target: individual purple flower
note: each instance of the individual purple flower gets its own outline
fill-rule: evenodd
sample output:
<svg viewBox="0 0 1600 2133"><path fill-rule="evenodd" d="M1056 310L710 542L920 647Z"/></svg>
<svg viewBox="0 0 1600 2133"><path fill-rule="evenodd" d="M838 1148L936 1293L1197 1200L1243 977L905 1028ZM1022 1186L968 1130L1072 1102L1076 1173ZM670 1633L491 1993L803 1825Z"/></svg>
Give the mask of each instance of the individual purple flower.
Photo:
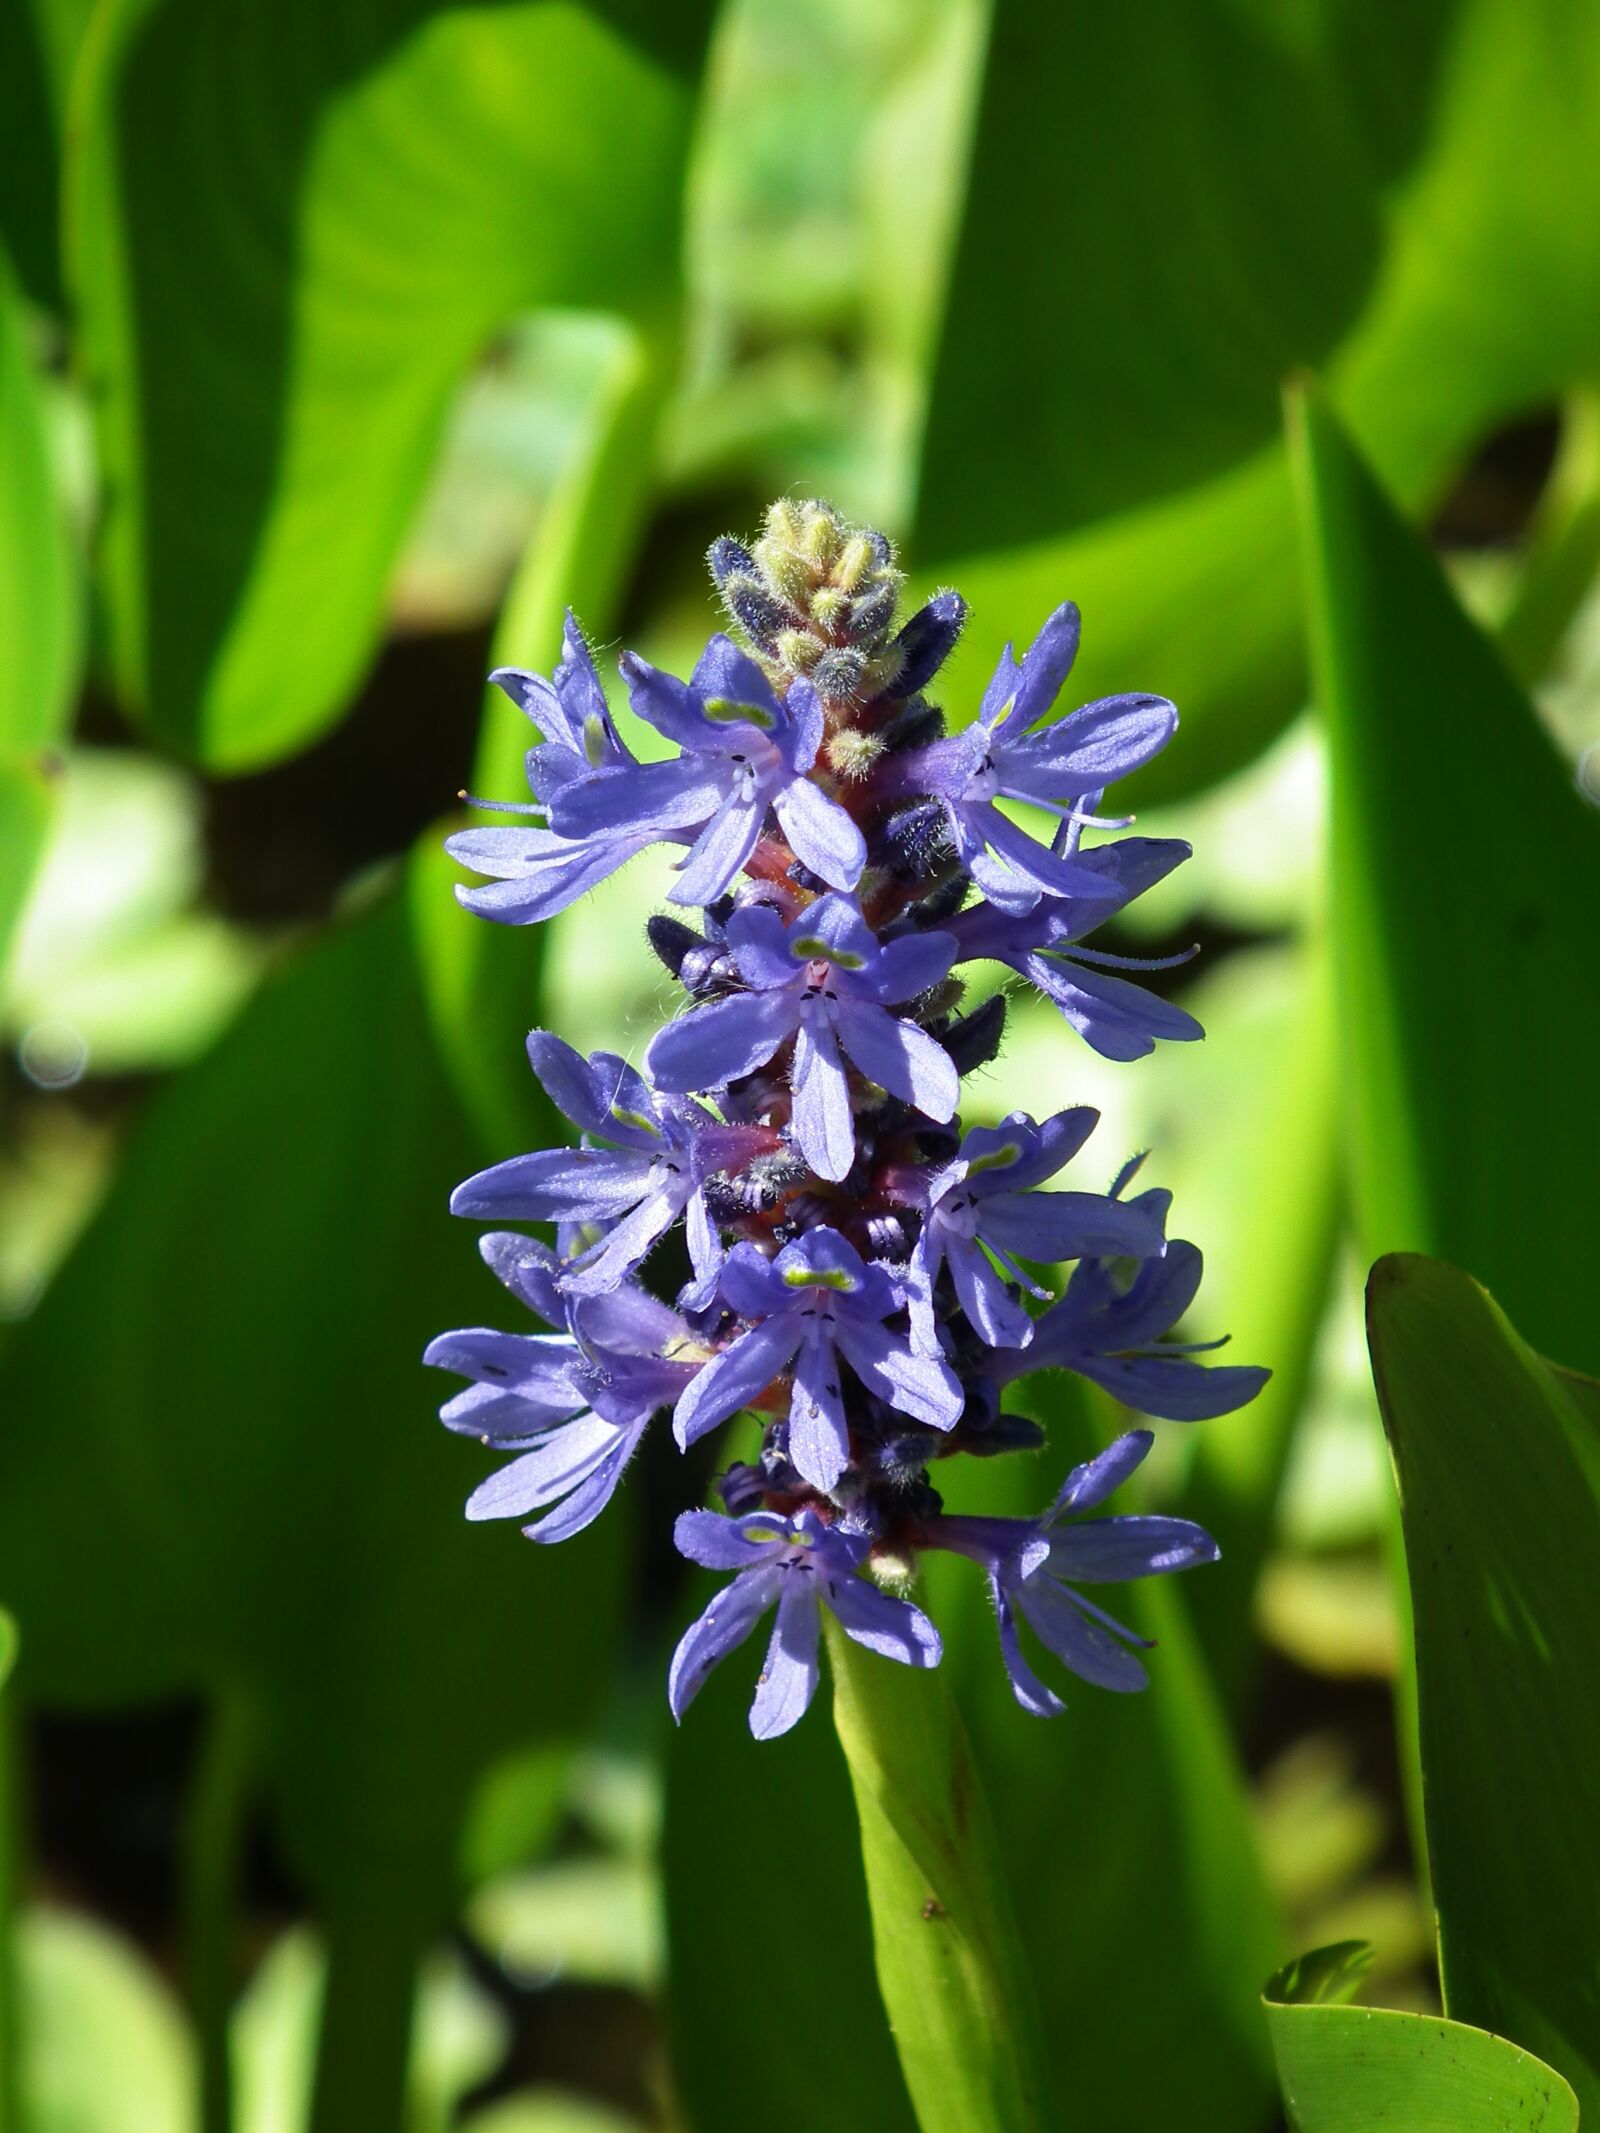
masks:
<svg viewBox="0 0 1600 2133"><path fill-rule="evenodd" d="M1107 1058L1125 1062L1149 1054L1157 1040L1188 1041L1204 1036L1194 1016L1110 971L1163 969L1188 960L1191 952L1168 958L1130 958L1081 947L1082 937L1163 877L1191 853L1181 840L1127 838L1082 852L1073 841L1074 863L1105 884L1109 899L1073 895L1045 900L1020 913L990 902L974 905L946 923L958 944L956 962L992 960L1007 964L1043 992L1092 1048Z"/></svg>
<svg viewBox="0 0 1600 2133"><path fill-rule="evenodd" d="M1210 1418L1238 1409L1259 1393L1271 1372L1251 1365L1205 1367L1194 1358L1222 1343L1174 1343L1164 1338L1193 1303L1203 1272L1203 1254L1190 1242L1174 1239L1161 1257L1145 1257L1130 1274L1113 1258L1082 1259L1074 1269L1061 1298L1033 1322L1033 1338L1024 1356L997 1352L989 1368L1000 1383L1029 1370L1060 1365L1088 1379L1134 1410L1181 1422ZM1151 1189L1128 1204L1164 1231L1171 1194Z"/></svg>
<svg viewBox="0 0 1600 2133"><path fill-rule="evenodd" d="M625 829L611 829L579 843L544 827L498 827L465 830L446 839L446 850L460 862L495 880L488 886L457 886L457 900L474 913L503 923L531 924L553 915L609 875L652 840ZM561 787L597 772L637 767L633 756L617 734L590 654L570 610L563 629L563 657L550 682L524 669L500 668L491 676L545 737L525 757L533 803L474 801L473 805L512 813L541 814Z"/></svg>
<svg viewBox="0 0 1600 2133"><path fill-rule="evenodd" d="M865 864L865 840L848 812L809 777L823 739L823 710L813 688L797 679L781 703L758 665L722 634L712 638L687 685L628 653L621 662L634 710L683 751L675 760L605 770L597 775L568 781L551 796L551 828L573 840L624 836L644 842L693 840L669 900L706 906L728 890L756 847L770 807L797 859L834 888L853 889Z"/></svg>
<svg viewBox="0 0 1600 2133"><path fill-rule="evenodd" d="M566 1303L570 1333L538 1336L508 1334L485 1328L463 1329L438 1336L425 1351L423 1361L474 1381L440 1410L447 1428L519 1456L485 1480L467 1501L466 1516L473 1520L518 1517L556 1505L523 1531L541 1544L564 1540L590 1524L608 1504L652 1416L676 1400L705 1359L677 1314L632 1285L595 1298ZM484 1256L506 1284L541 1311L557 1303L548 1251L523 1237L500 1233L483 1239Z"/></svg>
<svg viewBox="0 0 1600 2133"><path fill-rule="evenodd" d="M959 1418L964 1401L960 1386L943 1358L916 1355L883 1324L901 1308L901 1298L883 1267L867 1263L837 1231L822 1226L802 1234L769 1261L753 1243L736 1244L722 1272L719 1295L732 1311L752 1324L710 1362L678 1400L673 1426L684 1447L739 1411L753 1405L779 1375L793 1368L788 1435L788 1455L805 1482L824 1492L833 1488L849 1461L850 1445L841 1378L841 1360L889 1406L935 1429L949 1430Z"/></svg>
<svg viewBox="0 0 1600 2133"><path fill-rule="evenodd" d="M1081 1148L1100 1116L1092 1107L1075 1107L1037 1124L1024 1112L1011 1113L998 1128L977 1127L967 1131L954 1160L924 1175L921 1197L922 1227L911 1256L907 1290L913 1346L926 1355L940 1353L933 1291L941 1267L948 1264L961 1306L977 1334L992 1347L1021 1348L1032 1339L1033 1321L1009 1289L1006 1276L1039 1296L1048 1296L1014 1262L1017 1256L1050 1264L1087 1255L1159 1256L1167 1246L1160 1226L1134 1206L1099 1192L1031 1190L1061 1169Z"/></svg>
<svg viewBox="0 0 1600 2133"><path fill-rule="evenodd" d="M1083 799L1143 765L1162 749L1176 728L1177 712L1165 698L1144 694L1126 694L1098 700L1035 732L1028 731L1051 709L1075 658L1079 634L1079 609L1068 601L1048 619L1019 666L1007 646L971 727L890 760L879 789L928 794L942 802L958 859L992 903L1011 911L1028 911L1043 896L1103 897L1105 884L1074 856L1044 847L1010 821L996 804L1001 798L1027 802L1070 820Z"/></svg>
<svg viewBox="0 0 1600 2133"><path fill-rule="evenodd" d="M929 1543L966 1555L984 1567L997 1618L1003 1657L1017 1702L1036 1716L1059 1715L1065 1704L1035 1674L1022 1652L1017 1620L1019 1611L1045 1646L1079 1677L1112 1691L1131 1692L1147 1687L1148 1675L1134 1648L1150 1649L1150 1640L1142 1638L1073 1588L1076 1584L1118 1582L1185 1569L1216 1560L1219 1552L1210 1535L1192 1521L1166 1516L1130 1515L1069 1522L1070 1515L1097 1507L1140 1465L1154 1440L1151 1431L1133 1430L1071 1472L1048 1512L1038 1521L941 1515L926 1522Z"/></svg>
<svg viewBox="0 0 1600 2133"><path fill-rule="evenodd" d="M944 932L909 933L881 945L852 897L825 894L787 925L770 905L752 904L734 912L727 925L727 947L747 989L696 1008L656 1034L645 1058L657 1086L678 1091L715 1088L758 1069L791 1037L796 1040L791 1073L794 1136L809 1165L821 1176L835 1182L848 1176L855 1154L853 1108L841 1048L869 1080L941 1123L952 1118L960 1091L958 1071L941 1045L915 1023L887 1012L937 984L947 974L956 947Z"/></svg>
<svg viewBox="0 0 1600 2133"><path fill-rule="evenodd" d="M734 1519L706 1511L685 1512L677 1520L674 1541L682 1554L705 1567L737 1572L678 1642L669 1673L669 1703L677 1721L716 1665L743 1642L770 1607L776 1606L777 1618L750 1713L751 1731L760 1740L786 1733L806 1712L816 1689L822 1606L827 1606L851 1640L885 1657L918 1667L934 1667L942 1655L941 1640L931 1621L914 1605L886 1594L857 1574L871 1546L869 1535L839 1532L807 1508L791 1518L759 1513Z"/></svg>
<svg viewBox="0 0 1600 2133"><path fill-rule="evenodd" d="M534 1030L526 1042L533 1069L560 1111L586 1134L601 1135L614 1146L540 1151L508 1159L466 1180L451 1197L451 1210L462 1216L604 1226L604 1235L578 1253L562 1271L561 1285L575 1295L598 1295L617 1286L682 1213L700 1300L709 1300L724 1255L702 1193L706 1179L718 1171L737 1167L774 1145L774 1136L760 1128L724 1125L683 1097L659 1098L632 1067L615 1054L597 1053L589 1062L548 1031Z"/></svg>

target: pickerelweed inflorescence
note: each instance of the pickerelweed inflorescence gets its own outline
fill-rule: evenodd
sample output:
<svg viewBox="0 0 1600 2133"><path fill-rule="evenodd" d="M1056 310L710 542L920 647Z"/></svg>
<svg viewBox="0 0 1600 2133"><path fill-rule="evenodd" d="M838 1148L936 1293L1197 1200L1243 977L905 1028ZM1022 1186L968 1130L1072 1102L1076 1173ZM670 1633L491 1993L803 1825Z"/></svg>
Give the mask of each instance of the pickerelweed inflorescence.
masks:
<svg viewBox="0 0 1600 2133"><path fill-rule="evenodd" d="M1145 1684L1135 1636L1078 1589L1212 1561L1215 1543L1192 1522L1156 1516L1088 1517L1145 1456L1151 1433L1133 1429L1069 1476L1034 1520L948 1515L930 1476L939 1461L1038 1446L1044 1433L1002 1405L1010 1381L1045 1366L1075 1370L1140 1412L1186 1422L1237 1408L1265 1382L1261 1369L1206 1366L1170 1334L1197 1291L1201 1254L1165 1236L1169 1194L1131 1190L1136 1160L1103 1193L1055 1184L1097 1124L1087 1107L962 1129L960 1079L996 1058L1006 1014L1000 993L963 1012L960 966L999 961L1041 990L1096 1052L1121 1061L1202 1033L1193 1018L1118 972L1134 965L1084 939L1189 854L1178 840L1083 837L1130 826L1097 813L1104 789L1156 755L1178 724L1166 699L1126 693L1054 716L1079 641L1078 609L1062 605L1020 662L1005 650L972 724L952 733L927 693L966 618L960 595L945 590L896 627L903 582L888 541L819 503L783 501L752 548L719 539L709 565L738 637L714 635L686 683L626 653L620 666L633 710L675 749L669 760L639 762L619 733L575 620L552 680L509 668L494 675L542 736L527 756L533 825L463 831L447 849L490 882L456 892L469 911L512 925L549 918L652 843L685 846L669 901L699 917L653 916L648 939L685 996L636 1066L607 1052L585 1059L545 1030L527 1040L533 1070L582 1143L514 1157L464 1182L451 1207L469 1218L554 1224L555 1246L499 1228L481 1240L488 1266L554 1333L457 1330L432 1343L425 1359L472 1381L441 1412L448 1427L515 1455L469 1499L469 1518L540 1516L523 1530L543 1543L574 1535L603 1511L653 1417L670 1410L681 1447L744 1412L765 1424L759 1457L720 1476L725 1513L687 1511L675 1529L684 1556L734 1575L679 1643L668 1684L674 1715L770 1608L777 1617L750 1718L757 1736L781 1734L805 1711L816 1685L821 1607L858 1643L912 1666L939 1661L938 1631L899 1588L920 1550L951 1549L984 1569L1016 1698L1041 1715L1063 1708L1023 1657L1017 1618L1079 1676L1116 1690ZM644 1288L640 1267L681 1217L692 1273L671 1307ZM1017 824L999 803L1020 800L1055 820L1048 844ZM1024 1269L1075 1263L1058 1298Z"/></svg>

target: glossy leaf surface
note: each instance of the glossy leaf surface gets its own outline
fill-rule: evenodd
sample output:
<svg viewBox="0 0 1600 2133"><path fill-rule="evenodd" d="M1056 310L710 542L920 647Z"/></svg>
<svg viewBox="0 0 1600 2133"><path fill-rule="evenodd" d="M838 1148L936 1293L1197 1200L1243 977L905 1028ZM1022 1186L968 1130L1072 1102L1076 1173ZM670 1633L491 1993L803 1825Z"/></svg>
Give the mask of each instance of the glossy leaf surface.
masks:
<svg viewBox="0 0 1600 2133"><path fill-rule="evenodd" d="M1303 400L1296 422L1318 696L1328 726L1333 778L1331 905L1347 1134L1360 1228L1369 1258L1396 1247L1437 1253L1481 1278L1539 1346L1587 1368L1600 1364L1600 1325L1593 1307L1593 1209L1600 1200L1600 1149L1588 1094L1600 1048L1600 817L1581 797L1495 649L1462 611L1434 561L1403 522L1323 399Z"/></svg>
<svg viewBox="0 0 1600 2133"><path fill-rule="evenodd" d="M1370 1951L1349 1943L1300 1958L1268 1982L1264 2002L1292 2133L1368 2133L1391 2124L1412 2133L1576 2133L1579 2109L1570 2088L1550 2067L1501 2037L1440 2017L1339 2004L1356 1985Z"/></svg>
<svg viewBox="0 0 1600 2133"><path fill-rule="evenodd" d="M265 763L300 746L335 717L374 648L387 576L421 494L452 389L501 324L516 312L551 305L617 310L646 319L672 307L683 153L706 10L694 0L663 8L616 0L571 8L537 0L470 9L399 0L333 11L308 0L232 7L224 20L201 0L128 0L98 42L75 191L74 266L112 500L104 558L119 684L167 741L224 770Z"/></svg>
<svg viewBox="0 0 1600 2133"><path fill-rule="evenodd" d="M1512 2037L1560 2070L1589 2114L1600 2112L1600 1988L1593 1962L1593 1920L1600 1911L1600 1865L1592 1835L1600 1820L1600 1748L1591 1689L1600 1669L1600 1627L1592 1601L1600 1543L1600 1387L1541 1361L1482 1289L1455 1268L1410 1254L1381 1259L1368 1284L1368 1325L1375 1377L1398 1478L1414 1618L1424 1799L1445 2005L1452 2016Z"/></svg>

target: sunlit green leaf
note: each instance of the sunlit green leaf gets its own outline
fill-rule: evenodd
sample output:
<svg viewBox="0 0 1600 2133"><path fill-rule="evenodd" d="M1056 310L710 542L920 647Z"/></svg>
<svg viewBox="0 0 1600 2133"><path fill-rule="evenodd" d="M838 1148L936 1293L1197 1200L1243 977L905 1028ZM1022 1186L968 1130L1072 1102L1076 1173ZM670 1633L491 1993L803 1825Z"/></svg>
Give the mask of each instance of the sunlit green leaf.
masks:
<svg viewBox="0 0 1600 2133"><path fill-rule="evenodd" d="M1551 1367L1528 1348L1487 1294L1456 1268L1410 1254L1381 1259L1369 1283L1369 1331L1376 1382L1397 1472L1414 1617L1425 1813L1445 2004L1450 2014L1513 2038L1561 2070L1588 2113L1600 2110L1600 1987L1593 1964L1593 1921L1600 1912L1600 1868L1592 1833L1600 1823L1600 1748L1591 1689L1600 1669L1600 1630L1592 1598L1600 1545L1600 1386Z"/></svg>
<svg viewBox="0 0 1600 2133"><path fill-rule="evenodd" d="M1182 2123L1189 2133L1233 2133L1266 2109L1273 2079L1257 2001L1259 1982L1283 1953L1253 1836L1247 1792L1180 1593L1166 1579L1109 1590L1103 1597L1119 1618L1158 1642L1144 1694L1116 1697L1069 1678L1059 1683L1069 1707L1061 1719L1040 1721L1017 1708L1002 1670L992 1615L976 1569L953 1558L937 1564L928 1606L946 1636L946 1666L997 1821L1005 1867L1041 2012L1052 2090L1067 2133L1147 2133L1151 2126ZM1039 1459L993 1459L949 1483L951 1510L1037 1516L1072 1463L1113 1435L1111 1420L1091 1432L1067 1381L1049 1372L1025 1382L1015 1404L1047 1422L1051 1442Z"/></svg>
<svg viewBox="0 0 1600 2133"><path fill-rule="evenodd" d="M1041 2045L1034 1976L1024 1958L984 1783L941 1675L885 1665L879 1655L860 1650L825 1619L838 1734L855 1791L879 1982L921 2133L960 2133L977 2124L1002 2133L1046 2133L1056 2123Z"/></svg>
<svg viewBox="0 0 1600 2133"><path fill-rule="evenodd" d="M7 652L0 664L0 765L8 766L57 737L66 712L78 652L78 594L75 567L57 498L45 413L23 327L18 292L0 252L0 469L0 640Z"/></svg>
<svg viewBox="0 0 1600 2133"><path fill-rule="evenodd" d="M1496 652L1458 607L1435 561L1404 525L1321 398L1310 397L1297 420L1318 697L1328 724L1333 771L1332 902L1344 1103L1359 1221L1369 1257L1395 1247L1438 1252L1487 1282L1533 1340L1583 1366L1600 1362L1592 1271L1593 1209L1600 1197L1600 1147L1588 1095L1600 1046L1600 816L1581 799Z"/></svg>
<svg viewBox="0 0 1600 2133"><path fill-rule="evenodd" d="M1442 2017L1342 2005L1358 1987L1371 1950L1344 1943L1300 1958L1268 1982L1264 2002L1292 2133L1369 2133L1372 2128L1392 2125L1409 2133L1577 2133L1579 2108L1570 2088L1550 2067L1502 2037Z"/></svg>
<svg viewBox="0 0 1600 2133"><path fill-rule="evenodd" d="M426 480L452 390L500 324L546 304L621 311L647 323L672 310L683 156L705 13L701 0L607 0L572 8L536 0L479 9L390 0L357 15L305 1L232 7L225 22L202 0L128 0L111 11L85 98L72 263L110 490L104 561L118 683L166 738L222 768L242 768L289 752L337 716L378 635L385 582Z"/></svg>
<svg viewBox="0 0 1600 2133"><path fill-rule="evenodd" d="M675 2082L696 2133L745 2133L754 2096L770 2133L812 2133L818 2102L811 2084L771 2080L771 2009L804 2006L809 2044L826 2064L848 2068L853 2110L878 2133L913 2133L915 2125L875 1974L857 1816L840 1750L821 1698L804 1723L776 1742L755 1742L745 1721L752 1683L733 1660L711 1679L667 1744L663 1850L668 1942L668 2020ZM730 1862L803 1861L793 1880L729 1870Z"/></svg>
<svg viewBox="0 0 1600 2133"><path fill-rule="evenodd" d="M22 2125L31 2133L192 2133L193 2123L193 2047L174 1997L150 1965L119 1936L91 1919L61 1910L35 1908L20 1920L17 1952L22 2023Z"/></svg>

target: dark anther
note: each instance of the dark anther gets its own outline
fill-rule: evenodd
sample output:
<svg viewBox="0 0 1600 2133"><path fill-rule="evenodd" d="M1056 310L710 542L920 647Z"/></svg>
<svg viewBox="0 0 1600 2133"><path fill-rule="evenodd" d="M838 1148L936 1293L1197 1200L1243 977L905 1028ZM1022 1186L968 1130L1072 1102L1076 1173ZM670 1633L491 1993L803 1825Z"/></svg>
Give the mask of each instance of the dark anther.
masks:
<svg viewBox="0 0 1600 2133"><path fill-rule="evenodd" d="M903 655L902 671L886 693L898 698L910 697L926 685L951 652L959 636L966 617L966 603L956 591L941 592L911 617L894 642Z"/></svg>
<svg viewBox="0 0 1600 2133"><path fill-rule="evenodd" d="M959 1017L939 1039L960 1073L965 1075L992 1062L1000 1050L1006 1018L1007 1004L1004 995L996 993L970 1013Z"/></svg>
<svg viewBox="0 0 1600 2133"><path fill-rule="evenodd" d="M691 949L706 947L703 938L685 923L666 915L654 915L647 920L646 931L650 946L672 977L679 977L685 957Z"/></svg>

